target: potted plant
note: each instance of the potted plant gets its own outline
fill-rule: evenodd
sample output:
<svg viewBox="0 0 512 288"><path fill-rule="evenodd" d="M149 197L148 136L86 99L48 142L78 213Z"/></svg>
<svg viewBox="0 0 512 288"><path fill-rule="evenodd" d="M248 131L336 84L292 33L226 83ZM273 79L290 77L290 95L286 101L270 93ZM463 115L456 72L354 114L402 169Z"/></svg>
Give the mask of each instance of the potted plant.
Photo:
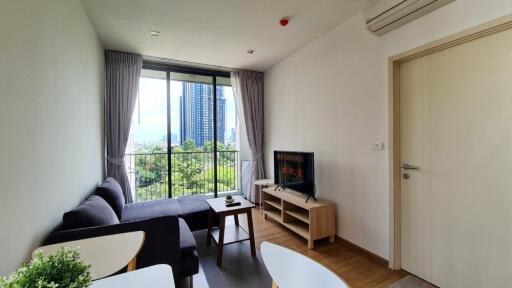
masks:
<svg viewBox="0 0 512 288"><path fill-rule="evenodd" d="M22 288L26 287L43 288L84 288L89 287L91 283L90 266L84 263L79 257L78 249L62 248L56 253L44 258L42 251L37 251L34 259L29 263L24 265L8 277L0 278L0 288Z"/></svg>

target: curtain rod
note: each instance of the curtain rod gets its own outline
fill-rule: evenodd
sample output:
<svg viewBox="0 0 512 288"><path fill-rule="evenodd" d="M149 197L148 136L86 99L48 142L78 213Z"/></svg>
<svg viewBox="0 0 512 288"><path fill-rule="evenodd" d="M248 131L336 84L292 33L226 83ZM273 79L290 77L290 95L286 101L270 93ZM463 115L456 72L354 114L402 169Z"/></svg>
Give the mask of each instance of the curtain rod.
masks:
<svg viewBox="0 0 512 288"><path fill-rule="evenodd" d="M213 65L203 64L192 62L178 60L159 57L143 55L143 60L166 64L172 64L172 65L188 67L199 68L229 72L236 71L240 71L237 69L220 66Z"/></svg>

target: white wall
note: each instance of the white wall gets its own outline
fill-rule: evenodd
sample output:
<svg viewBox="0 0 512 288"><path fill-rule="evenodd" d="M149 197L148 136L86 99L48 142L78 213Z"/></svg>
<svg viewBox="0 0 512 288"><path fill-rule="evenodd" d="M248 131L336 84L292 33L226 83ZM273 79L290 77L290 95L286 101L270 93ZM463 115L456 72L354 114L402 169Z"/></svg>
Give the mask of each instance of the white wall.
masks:
<svg viewBox="0 0 512 288"><path fill-rule="evenodd" d="M103 170L102 157L102 118L104 66L102 48L79 1L75 0L0 0L0 205L0 275L5 275L13 271L25 260L40 241L60 220L64 212L74 206L100 182Z"/></svg>
<svg viewBox="0 0 512 288"><path fill-rule="evenodd" d="M267 170L272 177L273 167L272 151L276 149L314 151L315 155L318 196L337 203L337 234L342 237L384 258L388 258L389 202L388 175L388 118L387 61L388 57L507 14L512 13L512 0L458 0L444 7L381 37L370 34L364 26L362 12L358 14L276 65L265 73L265 146ZM370 145L376 142L385 142L385 151L371 151Z"/></svg>

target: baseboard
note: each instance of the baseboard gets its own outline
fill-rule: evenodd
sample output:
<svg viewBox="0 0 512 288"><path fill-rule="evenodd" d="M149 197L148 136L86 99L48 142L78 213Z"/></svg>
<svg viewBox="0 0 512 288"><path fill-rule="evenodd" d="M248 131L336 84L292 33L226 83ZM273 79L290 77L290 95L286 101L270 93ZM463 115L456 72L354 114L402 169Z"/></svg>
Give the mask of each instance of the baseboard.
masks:
<svg viewBox="0 0 512 288"><path fill-rule="evenodd" d="M388 260L365 249L341 237L337 235L336 234L335 238L343 244L341 245L343 245L365 255L369 257L373 260L386 266L387 267L389 267L389 263Z"/></svg>

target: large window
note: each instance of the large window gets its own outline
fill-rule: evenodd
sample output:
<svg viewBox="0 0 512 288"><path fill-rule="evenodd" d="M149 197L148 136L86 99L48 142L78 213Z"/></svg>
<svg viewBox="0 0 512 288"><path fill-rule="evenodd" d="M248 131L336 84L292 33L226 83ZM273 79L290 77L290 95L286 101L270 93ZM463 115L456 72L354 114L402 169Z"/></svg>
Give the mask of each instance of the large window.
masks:
<svg viewBox="0 0 512 288"><path fill-rule="evenodd" d="M129 142L126 153L126 167L135 201L143 201L195 194L208 194L216 196L220 193L237 193L239 189L239 130L234 99L229 77L226 73L205 71L182 71L171 66L146 67L141 74L139 93L135 110L133 115Z"/></svg>

